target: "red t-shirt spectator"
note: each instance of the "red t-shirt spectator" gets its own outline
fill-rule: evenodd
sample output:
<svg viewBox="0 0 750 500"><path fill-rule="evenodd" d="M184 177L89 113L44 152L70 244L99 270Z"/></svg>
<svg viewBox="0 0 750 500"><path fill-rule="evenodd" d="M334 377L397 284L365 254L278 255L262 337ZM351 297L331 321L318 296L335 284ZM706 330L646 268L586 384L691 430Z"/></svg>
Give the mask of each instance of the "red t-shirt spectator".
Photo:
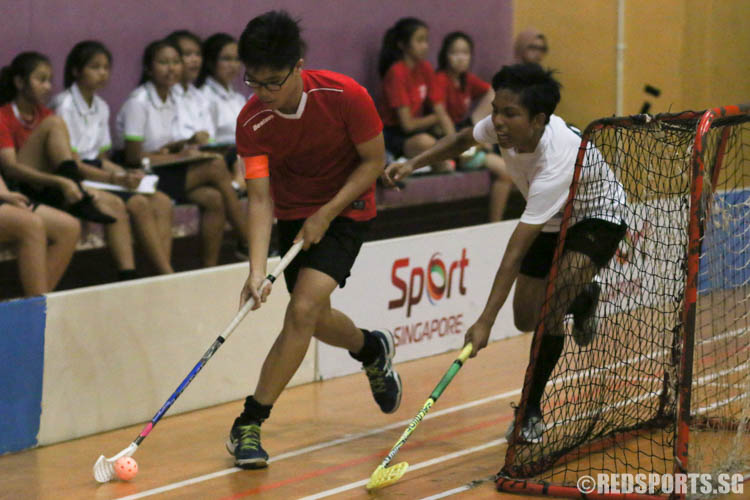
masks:
<svg viewBox="0 0 750 500"><path fill-rule="evenodd" d="M362 161L355 146L373 139L382 131L382 124L372 99L364 87L345 75L323 70L306 70L302 72L303 92L296 114L291 115L268 109L255 95L248 101L238 116L236 135L237 150L245 165L248 178L270 177L276 217L281 220L306 219L335 196ZM372 219L376 214L374 183L351 206L339 214L360 221Z"/></svg>
<svg viewBox="0 0 750 500"><path fill-rule="evenodd" d="M439 71L435 73L434 82L430 95L431 101L435 103L443 103L447 112L454 124L460 123L466 118L472 101L484 95L491 87L489 84L470 72L466 72L466 82L463 89L445 72Z"/></svg>
<svg viewBox="0 0 750 500"><path fill-rule="evenodd" d="M0 149L13 148L17 151L21 148L35 128L48 116L54 114L51 110L42 106L38 106L36 110L34 120L30 123L23 121L13 103L11 102L0 107Z"/></svg>
<svg viewBox="0 0 750 500"><path fill-rule="evenodd" d="M424 115L425 102L428 98L433 83L434 71L429 62L423 60L410 69L404 61L398 61L391 66L383 78L383 87L384 101L381 107L381 115L386 126L396 126L400 125L397 113L397 109L404 106L409 107L412 117L420 117Z"/></svg>

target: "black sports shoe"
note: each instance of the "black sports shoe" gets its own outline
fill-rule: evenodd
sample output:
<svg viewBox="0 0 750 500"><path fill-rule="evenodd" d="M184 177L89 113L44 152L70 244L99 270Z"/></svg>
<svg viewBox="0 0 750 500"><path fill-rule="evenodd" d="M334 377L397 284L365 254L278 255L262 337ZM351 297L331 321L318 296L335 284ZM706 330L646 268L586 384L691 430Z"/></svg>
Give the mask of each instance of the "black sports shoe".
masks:
<svg viewBox="0 0 750 500"><path fill-rule="evenodd" d="M226 447L228 451L235 456L235 466L245 469L258 469L267 467L269 457L266 451L262 448L260 440L260 426L257 422L246 425L237 425L236 420L230 432Z"/></svg>
<svg viewBox="0 0 750 500"><path fill-rule="evenodd" d="M116 222L116 219L100 211L95 205L90 194L84 194L83 198L69 207L66 212L79 218L89 221L105 224L110 224Z"/></svg>
<svg viewBox="0 0 750 500"><path fill-rule="evenodd" d="M527 410L527 414L522 425L521 432L519 433L518 440L519 443L538 443L542 441L542 437L545 430L545 426L540 415L538 413L531 410ZM511 421L509 426L505 434L506 441L510 442L513 438L516 416L518 408L514 408L514 417Z"/></svg>
<svg viewBox="0 0 750 500"><path fill-rule="evenodd" d="M573 314L574 322L572 332L573 340L580 346L586 346L591 343L597 332L598 322L595 314L599 299L601 288L597 282L593 281L585 286L584 290L577 296L571 308Z"/></svg>
<svg viewBox="0 0 750 500"><path fill-rule="evenodd" d="M369 380L373 396L380 408L385 413L391 413L396 411L400 405L402 393L402 389L400 376L392 367L392 359L395 354L395 345L392 333L387 330L382 331L374 330L371 333L377 337L378 341L382 347L382 351L378 356L375 361L368 365L362 365Z"/></svg>

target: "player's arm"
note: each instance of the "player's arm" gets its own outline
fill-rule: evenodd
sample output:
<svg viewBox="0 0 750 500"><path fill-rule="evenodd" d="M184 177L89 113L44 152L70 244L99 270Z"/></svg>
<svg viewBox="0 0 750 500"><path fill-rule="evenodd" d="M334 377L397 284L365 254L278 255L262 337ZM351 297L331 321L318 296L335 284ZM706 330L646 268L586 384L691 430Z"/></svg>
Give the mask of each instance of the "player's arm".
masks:
<svg viewBox="0 0 750 500"><path fill-rule="evenodd" d="M544 226L543 224L530 224L519 222L511 237L494 280L490 294L484 309L475 323L469 329L466 334L466 342L472 342L475 347L471 356L475 356L478 351L486 346L491 329L500 310L504 304L517 277L524 257Z"/></svg>
<svg viewBox="0 0 750 500"><path fill-rule="evenodd" d="M319 242L325 233L332 220L362 195L376 180L382 172L385 161L385 148L382 132L373 138L355 146L361 160L359 165L352 173L337 194L314 214L307 219L295 240L304 239L304 249Z"/></svg>
<svg viewBox="0 0 750 500"><path fill-rule="evenodd" d="M257 309L266 299L271 290L270 286L265 289L263 294L259 295L257 290L266 275L266 269L273 219L273 200L271 194L268 172L268 156L261 156L249 158L243 158L246 168L246 180L248 203L249 265L250 263L249 275L241 295L241 307L251 296L256 300L253 309Z"/></svg>
<svg viewBox="0 0 750 500"><path fill-rule="evenodd" d="M395 182L408 176L416 169L445 160L457 157L467 149L478 144L473 135L473 131L470 127L464 129L457 133L445 137L440 140L432 147L404 163L396 163L389 165L386 169L384 177L385 183L392 186Z"/></svg>

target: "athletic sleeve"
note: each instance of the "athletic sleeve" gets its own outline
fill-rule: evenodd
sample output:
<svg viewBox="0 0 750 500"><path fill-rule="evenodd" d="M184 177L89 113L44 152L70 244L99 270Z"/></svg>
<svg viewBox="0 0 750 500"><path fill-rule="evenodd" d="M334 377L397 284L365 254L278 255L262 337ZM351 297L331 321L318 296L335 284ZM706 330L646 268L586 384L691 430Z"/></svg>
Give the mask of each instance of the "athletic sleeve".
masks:
<svg viewBox="0 0 750 500"><path fill-rule="evenodd" d="M440 71L435 73L433 83L430 88L430 94L429 92L430 101L435 104L444 104L446 99L447 91L447 87L450 82L448 75Z"/></svg>
<svg viewBox="0 0 750 500"><path fill-rule="evenodd" d="M123 123L123 141L143 142L145 138L147 119L147 111L144 105L136 99L129 99L123 106L121 111Z"/></svg>
<svg viewBox="0 0 750 500"><path fill-rule="evenodd" d="M252 126L249 124L248 115L254 111L248 111L248 106L246 105L237 117L235 132L235 137L237 152L241 160L245 173L245 179L252 179L269 177L269 156L267 151L264 151L257 145L252 133Z"/></svg>
<svg viewBox="0 0 750 500"><path fill-rule="evenodd" d="M466 77L466 81L467 89L472 100L482 96L489 90L492 89L490 85L472 73L467 73Z"/></svg>
<svg viewBox="0 0 750 500"><path fill-rule="evenodd" d="M0 116L0 149L12 148L15 149L15 145L11 131Z"/></svg>
<svg viewBox="0 0 750 500"><path fill-rule="evenodd" d="M488 144L497 144L497 138L492 121L492 115L489 115L482 119L474 125L473 134L474 139L478 142Z"/></svg>
<svg viewBox="0 0 750 500"><path fill-rule="evenodd" d="M378 135L383 129L383 125L376 108L373 100L365 88L358 84L353 83L345 88L344 95L343 119L349 136L354 144L360 144L372 139Z"/></svg>
<svg viewBox="0 0 750 500"><path fill-rule="evenodd" d="M406 106L407 108L411 106L409 95L407 69L403 65L396 63L390 67L384 78L383 82L384 96L387 107L395 109Z"/></svg>

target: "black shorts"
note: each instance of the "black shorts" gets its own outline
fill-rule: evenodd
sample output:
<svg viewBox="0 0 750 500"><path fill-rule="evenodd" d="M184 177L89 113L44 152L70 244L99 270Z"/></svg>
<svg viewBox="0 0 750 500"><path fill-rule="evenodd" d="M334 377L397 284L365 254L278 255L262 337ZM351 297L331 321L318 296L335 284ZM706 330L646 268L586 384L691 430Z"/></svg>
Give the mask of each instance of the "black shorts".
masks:
<svg viewBox="0 0 750 500"><path fill-rule="evenodd" d="M304 267L311 268L322 272L330 276L338 283L340 287L344 287L346 279L350 276L350 272L372 221L357 221L344 217L337 217L331 223L328 229L320 242L311 246L307 251L303 251L289 264L284 273L287 289L291 293L296 282L299 271ZM277 224L281 256L289 250L306 219L279 220Z"/></svg>
<svg viewBox="0 0 750 500"><path fill-rule="evenodd" d="M158 189L167 195L178 203L184 203L188 202L186 195L186 181L187 171L190 167L186 165L174 165L155 168L154 173L159 176Z"/></svg>
<svg viewBox="0 0 750 500"><path fill-rule="evenodd" d="M600 268L605 267L617 250L619 243L625 235L628 226L623 222L618 224L599 219L586 219L568 228L564 251L575 251L588 256ZM559 233L540 233L529 249L521 264L520 273L533 278L545 278L548 274L551 267Z"/></svg>
<svg viewBox="0 0 750 500"><path fill-rule="evenodd" d="M388 126L383 129L384 142L386 150L389 152L397 159L404 156L404 143L410 138L415 135L423 133L434 136L433 134L425 130L415 131L408 133L403 132L400 126Z"/></svg>

